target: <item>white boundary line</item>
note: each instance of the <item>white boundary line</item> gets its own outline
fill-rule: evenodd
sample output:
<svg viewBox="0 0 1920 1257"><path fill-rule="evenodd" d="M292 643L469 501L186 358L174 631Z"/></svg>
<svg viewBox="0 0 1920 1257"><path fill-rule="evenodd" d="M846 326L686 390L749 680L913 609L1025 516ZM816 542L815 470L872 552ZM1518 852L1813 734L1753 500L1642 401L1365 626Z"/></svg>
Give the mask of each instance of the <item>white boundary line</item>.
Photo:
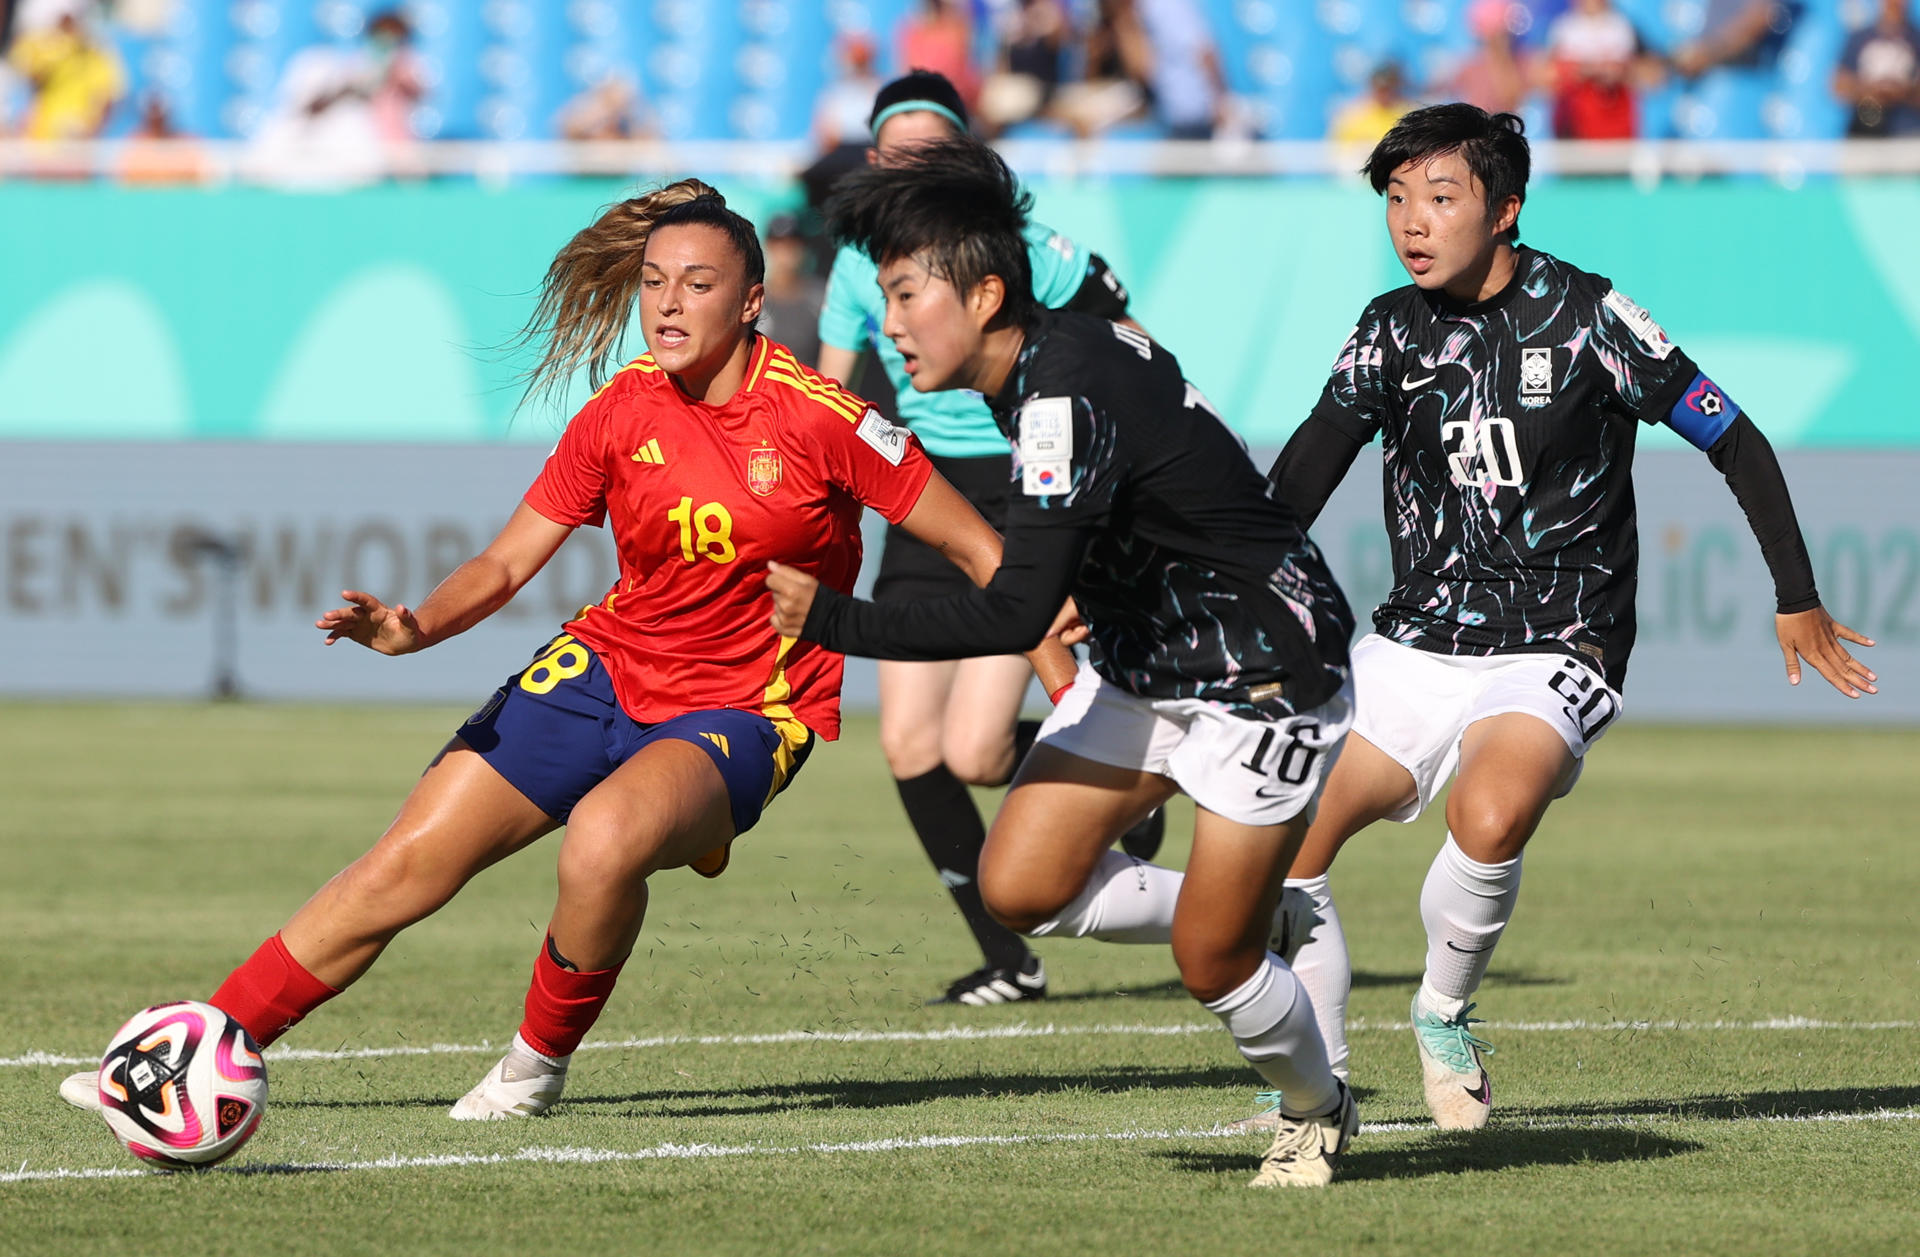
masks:
<svg viewBox="0 0 1920 1257"><path fill-rule="evenodd" d="M528 1163L561 1164L597 1164L741 1157L886 1153L929 1149L1107 1142L1152 1142L1244 1138L1244 1134L1217 1127L1203 1130L1135 1131L1025 1135L929 1136L787 1146L772 1145L662 1144L649 1148L625 1150L566 1147L526 1147L511 1153L389 1157L368 1160L265 1164L215 1168L208 1173L256 1174L462 1168ZM1676 1116L1502 1123L1489 1132L1495 1137L1502 1130L1594 1130L1683 1126L1695 1122L1852 1123L1920 1121L1920 1108L1879 1110L1863 1113L1841 1111L1719 1119ZM18 1170L0 1173L0 1185L31 1182L115 1179L167 1180L171 1175L141 1168L98 1167L31 1170L24 1165ZM1378 1134L1433 1130L1427 1122L1364 1123L1361 1134Z"/></svg>
<svg viewBox="0 0 1920 1257"><path fill-rule="evenodd" d="M1218 1023L1055 1025L1018 1024L999 1027L962 1026L922 1031L872 1031L820 1032L804 1030L734 1035L668 1035L583 1043L578 1051L640 1050L686 1046L757 1046L808 1043L845 1044L988 1041L1011 1039L1116 1035L1179 1036L1220 1032ZM1541 1033L1674 1031L1678 1032L1881 1031L1920 1029L1920 1020L1855 1021L1776 1017L1750 1021L1620 1021L1568 1020L1476 1023L1491 1032ZM494 1054L503 1050L501 1045L483 1041L475 1044L443 1043L325 1050L280 1047L268 1050L267 1058L276 1061L337 1061L393 1057ZM36 1051L0 1059L0 1068L93 1065L97 1057ZM1349 1033L1406 1031L1408 1021L1357 1019L1348 1022Z"/></svg>

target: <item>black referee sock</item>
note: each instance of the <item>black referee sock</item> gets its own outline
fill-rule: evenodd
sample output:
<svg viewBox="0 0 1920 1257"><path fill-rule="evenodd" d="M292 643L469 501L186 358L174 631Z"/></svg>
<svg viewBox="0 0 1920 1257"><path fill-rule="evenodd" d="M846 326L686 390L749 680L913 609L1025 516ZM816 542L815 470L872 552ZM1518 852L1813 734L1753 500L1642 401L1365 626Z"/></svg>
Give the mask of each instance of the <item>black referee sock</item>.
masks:
<svg viewBox="0 0 1920 1257"><path fill-rule="evenodd" d="M992 918L985 909L977 885L978 864L986 830L966 786L944 764L918 777L895 780L896 787L912 827L975 937L990 968L1018 968L1029 953L1024 939Z"/></svg>

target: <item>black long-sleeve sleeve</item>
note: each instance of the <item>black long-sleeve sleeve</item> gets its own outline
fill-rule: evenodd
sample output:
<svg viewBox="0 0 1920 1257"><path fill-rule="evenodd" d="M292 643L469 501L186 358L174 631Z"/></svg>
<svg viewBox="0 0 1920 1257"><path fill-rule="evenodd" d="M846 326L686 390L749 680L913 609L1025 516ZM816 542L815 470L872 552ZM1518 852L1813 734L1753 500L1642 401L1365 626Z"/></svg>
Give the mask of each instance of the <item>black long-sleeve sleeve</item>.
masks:
<svg viewBox="0 0 1920 1257"><path fill-rule="evenodd" d="M1713 466L1721 472L1746 516L1773 579L1779 614L1792 614L1813 609L1820 604L1810 561L1785 480L1772 446L1756 426L1742 413L1707 451Z"/></svg>
<svg viewBox="0 0 1920 1257"><path fill-rule="evenodd" d="M891 660L941 660L1027 652L1039 644L1067 598L1092 535L1092 529L1049 527L1028 529L1011 536L1001 565L988 585L947 597L877 603L853 598L822 585L818 588L802 631L804 637L845 654Z"/></svg>
<svg viewBox="0 0 1920 1257"><path fill-rule="evenodd" d="M1345 475L1365 443L1334 424L1318 417L1309 417L1294 433L1269 471L1267 478L1276 487L1278 499L1297 514L1303 526L1310 528Z"/></svg>

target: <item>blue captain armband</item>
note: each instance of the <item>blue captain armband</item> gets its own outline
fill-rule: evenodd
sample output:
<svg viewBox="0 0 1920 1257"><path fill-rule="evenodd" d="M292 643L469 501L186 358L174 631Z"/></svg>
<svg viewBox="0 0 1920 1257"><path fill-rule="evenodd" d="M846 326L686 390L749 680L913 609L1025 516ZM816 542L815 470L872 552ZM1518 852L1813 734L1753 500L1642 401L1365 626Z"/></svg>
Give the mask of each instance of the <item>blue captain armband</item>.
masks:
<svg viewBox="0 0 1920 1257"><path fill-rule="evenodd" d="M1667 418L1668 424L1691 444L1702 451L1709 450L1741 414L1741 409L1721 388L1702 373L1697 372L1692 382L1672 408Z"/></svg>

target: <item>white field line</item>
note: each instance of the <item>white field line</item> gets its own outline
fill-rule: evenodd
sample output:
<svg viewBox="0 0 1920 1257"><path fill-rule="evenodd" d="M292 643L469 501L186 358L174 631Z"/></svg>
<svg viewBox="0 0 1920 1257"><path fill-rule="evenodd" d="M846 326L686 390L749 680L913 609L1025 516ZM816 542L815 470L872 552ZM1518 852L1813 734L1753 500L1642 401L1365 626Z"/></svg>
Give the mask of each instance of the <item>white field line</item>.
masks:
<svg viewBox="0 0 1920 1257"><path fill-rule="evenodd" d="M744 1157L785 1157L801 1155L870 1154L953 1148L1107 1142L1152 1142L1246 1138L1244 1133L1218 1128L1067 1134L929 1136L787 1146L770 1145L662 1144L649 1148L625 1150L569 1147L530 1147L502 1154L448 1154L412 1157L392 1156L368 1160L285 1163L219 1167L207 1173L262 1174L461 1168L530 1163L557 1164L595 1164ZM1899 1122L1920 1120L1920 1108L1852 1112L1839 1111L1788 1115L1760 1115L1730 1119L1690 1119L1683 1116L1504 1122L1494 1129L1543 1131L1675 1127L1696 1120L1785 1123L1830 1123ZM24 1163L18 1170L0 1173L0 1185L31 1182L112 1179L164 1180L172 1175L139 1168L107 1167L28 1169ZM1426 1122L1363 1123L1362 1135L1433 1130Z"/></svg>
<svg viewBox="0 0 1920 1257"><path fill-rule="evenodd" d="M1055 1025L1018 1024L1000 1027L962 1026L923 1031L857 1031L835 1032L796 1030L758 1034L714 1035L667 1035L583 1043L577 1051L641 1050L687 1046L759 1046L803 1043L848 1044L987 1041L1013 1039L1114 1035L1179 1036L1220 1032L1218 1023ZM1561 1033L1580 1032L1711 1031L1758 1032L1785 1031L1879 1031L1920 1029L1917 1020L1853 1021L1778 1017L1749 1021L1616 1021L1578 1020L1483 1022L1483 1031ZM503 1050L501 1045L484 1041L473 1044L396 1045L328 1050L276 1047L266 1053L273 1061L337 1061L391 1057L492 1054ZM96 1057L35 1051L12 1057L0 1057L0 1067L65 1066L96 1064ZM1407 1031L1409 1022L1360 1018L1348 1022L1349 1033Z"/></svg>

